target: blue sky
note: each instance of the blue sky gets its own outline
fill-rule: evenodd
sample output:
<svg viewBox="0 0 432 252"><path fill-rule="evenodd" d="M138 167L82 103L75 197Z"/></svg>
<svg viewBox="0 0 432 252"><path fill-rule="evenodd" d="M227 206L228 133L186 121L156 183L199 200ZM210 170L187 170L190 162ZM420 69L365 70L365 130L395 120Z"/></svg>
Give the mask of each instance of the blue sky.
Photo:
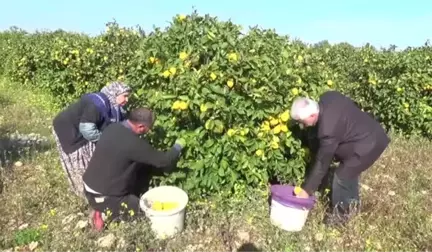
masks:
<svg viewBox="0 0 432 252"><path fill-rule="evenodd" d="M421 46L432 37L432 1L420 0L403 1L399 2L387 0L365 0L361 1L353 0L329 0L325 1L309 0L302 2L298 0L273 1L269 0L252 2L244 0L219 0L215 1L193 0L159 0L155 1L143 0L106 1L96 0L78 0L66 2L42 0L17 0L13 1L3 1L0 19L0 30L8 29L12 25L30 31L45 29L53 30L59 28L70 31L78 31L96 35L105 29L105 23L116 19L121 26L132 26L139 25L149 32L154 24L159 27L165 27L174 15L181 13L188 14L192 12L194 7L201 14L208 14L218 17L222 20L230 19L234 22L241 25L246 29L250 26L258 25L263 28L274 28L278 33L287 35L311 43L327 40L332 43L337 42L348 42L357 46L369 42L377 47L393 44L397 45L400 49L410 46Z"/></svg>

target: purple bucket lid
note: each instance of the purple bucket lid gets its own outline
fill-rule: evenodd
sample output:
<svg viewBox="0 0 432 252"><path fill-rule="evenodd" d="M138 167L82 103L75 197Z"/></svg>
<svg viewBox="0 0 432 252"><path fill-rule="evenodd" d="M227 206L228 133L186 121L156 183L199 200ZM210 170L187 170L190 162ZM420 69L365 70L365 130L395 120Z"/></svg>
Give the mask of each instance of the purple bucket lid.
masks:
<svg viewBox="0 0 432 252"><path fill-rule="evenodd" d="M272 185L271 188L272 199L285 206L294 207L294 208L303 209L303 208L310 209L314 206L316 199L316 197L312 195L308 198L297 198L294 194L294 188L296 187L289 185Z"/></svg>

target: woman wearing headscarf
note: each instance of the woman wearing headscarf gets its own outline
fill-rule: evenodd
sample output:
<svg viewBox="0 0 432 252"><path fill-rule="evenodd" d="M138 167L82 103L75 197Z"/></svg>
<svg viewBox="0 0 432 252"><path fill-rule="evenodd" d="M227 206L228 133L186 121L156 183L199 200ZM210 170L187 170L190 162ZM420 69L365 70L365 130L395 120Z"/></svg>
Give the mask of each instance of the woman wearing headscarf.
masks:
<svg viewBox="0 0 432 252"><path fill-rule="evenodd" d="M79 196L84 197L83 188L82 176L89 162L101 133L110 123L123 121L125 118L125 112L122 107L127 103L131 91L130 87L120 82L114 82L103 88L98 92L83 95L79 100L69 106L55 117L53 121L53 133L60 156L60 160L63 168L67 176L72 191Z"/></svg>

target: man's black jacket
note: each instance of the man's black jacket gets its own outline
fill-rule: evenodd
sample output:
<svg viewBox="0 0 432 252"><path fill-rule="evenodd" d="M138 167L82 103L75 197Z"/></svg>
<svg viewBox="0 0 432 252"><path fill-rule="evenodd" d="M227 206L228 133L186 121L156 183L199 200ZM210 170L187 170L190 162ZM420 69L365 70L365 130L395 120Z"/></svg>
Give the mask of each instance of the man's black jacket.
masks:
<svg viewBox="0 0 432 252"><path fill-rule="evenodd" d="M327 172L332 160L334 157L341 162L344 176L349 177L356 176L373 163L389 144L390 140L382 126L373 118L368 114L364 112L349 98L336 91L328 91L321 96L319 102L319 117L316 125L317 129L317 138L319 145L311 171L302 188L310 194L316 191Z"/></svg>

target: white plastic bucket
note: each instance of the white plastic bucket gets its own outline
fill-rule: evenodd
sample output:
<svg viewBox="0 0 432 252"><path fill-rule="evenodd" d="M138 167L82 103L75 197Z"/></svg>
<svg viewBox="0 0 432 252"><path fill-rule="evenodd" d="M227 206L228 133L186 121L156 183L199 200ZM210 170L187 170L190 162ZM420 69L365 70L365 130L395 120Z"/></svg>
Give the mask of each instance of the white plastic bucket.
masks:
<svg viewBox="0 0 432 252"><path fill-rule="evenodd" d="M178 233L183 231L184 227L186 207L189 199L185 191L175 186L161 186L159 187L153 188L143 194L140 200L140 206L150 220L152 229L160 240L171 237ZM178 202L177 208L170 210L158 211L151 209L151 202L155 201L166 202Z"/></svg>
<svg viewBox="0 0 432 252"><path fill-rule="evenodd" d="M271 223L276 226L286 231L296 232L297 231L301 231L307 219L309 213L309 209L300 209L292 207L285 206L274 200L271 201L270 215Z"/></svg>

